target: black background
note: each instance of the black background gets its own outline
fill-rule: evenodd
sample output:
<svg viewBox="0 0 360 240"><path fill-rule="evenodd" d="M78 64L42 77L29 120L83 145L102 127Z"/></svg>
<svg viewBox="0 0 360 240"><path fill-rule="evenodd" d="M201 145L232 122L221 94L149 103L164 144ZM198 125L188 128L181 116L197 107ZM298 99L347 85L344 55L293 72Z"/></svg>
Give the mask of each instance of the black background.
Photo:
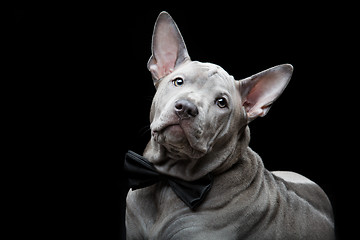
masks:
<svg viewBox="0 0 360 240"><path fill-rule="evenodd" d="M24 146L20 153L33 160L16 163L15 183L20 185L20 196L15 202L20 210L15 217L27 226L19 225L17 231L22 232L25 227L28 235L51 237L57 236L104 239L120 239L124 237L124 224L125 198L127 190L122 169L123 157L128 148L141 153L149 139L149 108L155 91L146 64L150 56L151 36L156 17L163 10L168 11L176 22L183 36L192 60L215 63L221 66L238 80L276 65L290 62L294 67L294 73L288 86L266 117L257 119L250 124L251 136L250 147L262 156L266 168L270 170L288 170L302 174L320 185L328 195L334 209L337 236L341 240L348 231L347 212L344 205L350 205L347 187L351 177L346 170L355 163L349 161L353 141L347 136L352 136L351 118L356 111L348 108L352 95L348 93L354 85L348 83L352 79L350 63L354 51L353 18L350 6L334 4L247 3L239 2L231 5L223 3L184 3L174 6L124 2L116 4L39 4L19 3L15 5L10 59L14 62L10 85L10 121L14 124L13 139ZM29 221L35 225L28 227Z"/></svg>

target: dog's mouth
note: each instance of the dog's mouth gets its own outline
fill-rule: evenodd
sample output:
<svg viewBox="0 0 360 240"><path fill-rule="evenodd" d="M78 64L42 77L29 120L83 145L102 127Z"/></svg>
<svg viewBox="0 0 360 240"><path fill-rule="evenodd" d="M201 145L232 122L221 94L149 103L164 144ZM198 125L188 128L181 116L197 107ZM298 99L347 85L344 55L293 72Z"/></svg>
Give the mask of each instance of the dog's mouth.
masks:
<svg viewBox="0 0 360 240"><path fill-rule="evenodd" d="M187 139L185 132L181 126L180 121L177 123L169 123L164 125L159 128L152 131L152 135L155 141L161 143L169 142L174 144L179 143L179 144L185 142L183 141Z"/></svg>
<svg viewBox="0 0 360 240"><path fill-rule="evenodd" d="M189 122L185 120L179 120L178 122L174 122L165 124L160 128L152 130L152 136L156 142L162 145L170 152L179 154L180 153L185 153L188 157L198 158L206 154L207 150L201 147L201 144L198 143L200 138L199 133L200 131L195 129L191 127Z"/></svg>
<svg viewBox="0 0 360 240"><path fill-rule="evenodd" d="M172 124L167 126L162 130L165 131L169 131L176 137L180 137L185 136L185 133L180 124Z"/></svg>

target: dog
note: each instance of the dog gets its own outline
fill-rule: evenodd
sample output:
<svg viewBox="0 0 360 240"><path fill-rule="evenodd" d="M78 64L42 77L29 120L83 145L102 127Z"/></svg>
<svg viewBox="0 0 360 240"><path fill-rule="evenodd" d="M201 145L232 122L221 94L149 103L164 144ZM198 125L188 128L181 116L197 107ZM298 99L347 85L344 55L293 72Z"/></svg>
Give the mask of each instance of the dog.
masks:
<svg viewBox="0 0 360 240"><path fill-rule="evenodd" d="M129 191L126 202L126 223L127 239L208 239L335 239L333 214L330 202L323 190L316 184L305 177L293 172L278 171L270 172L265 169L261 157L249 147L250 133L248 124L256 118L265 116L276 99L280 96L292 76L293 68L289 63L276 66L241 80L236 80L218 65L191 60L180 32L174 21L167 12L161 12L156 21L152 39L152 54L148 64L156 90L151 107L150 116L151 139L145 149L143 156L159 174L187 182L197 181L210 173L213 178L211 187L202 201L195 209L188 206L165 180L140 189Z"/></svg>

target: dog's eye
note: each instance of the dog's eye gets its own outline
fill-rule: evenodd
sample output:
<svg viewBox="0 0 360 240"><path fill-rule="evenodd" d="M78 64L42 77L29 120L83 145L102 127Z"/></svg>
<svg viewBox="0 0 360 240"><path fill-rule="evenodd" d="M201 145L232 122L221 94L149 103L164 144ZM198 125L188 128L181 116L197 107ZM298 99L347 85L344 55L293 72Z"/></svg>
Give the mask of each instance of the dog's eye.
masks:
<svg viewBox="0 0 360 240"><path fill-rule="evenodd" d="M183 79L178 77L179 78L177 78L172 81L175 87L176 86L177 87L183 85L184 84L184 80Z"/></svg>
<svg viewBox="0 0 360 240"><path fill-rule="evenodd" d="M224 98L218 98L217 100L216 98L216 103L218 107L223 108L227 107L228 105L227 100Z"/></svg>

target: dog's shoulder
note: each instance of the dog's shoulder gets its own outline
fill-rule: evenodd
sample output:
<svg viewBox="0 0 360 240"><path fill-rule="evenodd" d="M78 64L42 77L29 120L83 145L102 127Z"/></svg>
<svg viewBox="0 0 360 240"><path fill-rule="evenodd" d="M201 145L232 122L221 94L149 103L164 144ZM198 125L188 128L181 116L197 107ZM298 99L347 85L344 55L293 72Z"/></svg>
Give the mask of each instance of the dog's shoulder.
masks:
<svg viewBox="0 0 360 240"><path fill-rule="evenodd" d="M302 199L306 201L314 208L323 214L329 219L333 219L332 213L332 209L331 204L325 192L321 188L321 187L314 182L307 178L299 174L294 172L284 171L274 171L270 173L272 173L275 179L279 184L283 184L287 190L292 192L298 196Z"/></svg>
<svg viewBox="0 0 360 240"><path fill-rule="evenodd" d="M272 171L271 173L277 177L282 179L286 181L286 182L302 184L315 184L314 182L307 178L297 173L289 171Z"/></svg>

